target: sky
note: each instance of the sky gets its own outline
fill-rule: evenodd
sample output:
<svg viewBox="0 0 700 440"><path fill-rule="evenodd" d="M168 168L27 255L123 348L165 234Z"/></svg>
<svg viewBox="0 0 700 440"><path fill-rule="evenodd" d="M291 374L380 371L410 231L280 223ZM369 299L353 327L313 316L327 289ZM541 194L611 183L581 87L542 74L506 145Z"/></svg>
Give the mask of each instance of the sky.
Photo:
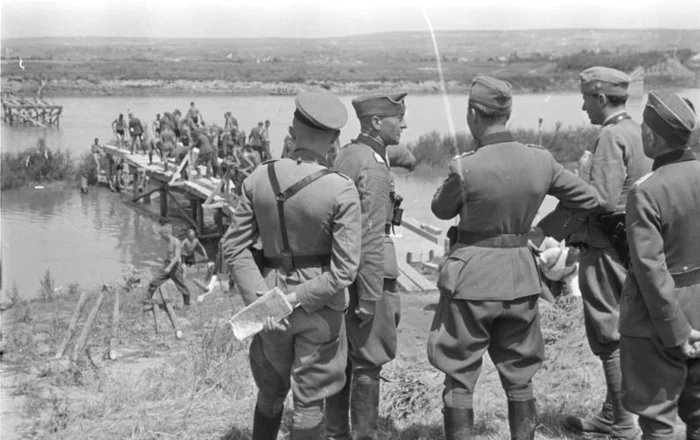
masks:
<svg viewBox="0 0 700 440"><path fill-rule="evenodd" d="M108 37L246 38L271 37L296 38L320 38L382 32L427 30L426 14L435 30L488 30L594 28L651 28L700 29L700 1L690 0L473 0L351 0L249 1L231 0L119 0L0 0L0 34L1 38L103 36Z"/></svg>

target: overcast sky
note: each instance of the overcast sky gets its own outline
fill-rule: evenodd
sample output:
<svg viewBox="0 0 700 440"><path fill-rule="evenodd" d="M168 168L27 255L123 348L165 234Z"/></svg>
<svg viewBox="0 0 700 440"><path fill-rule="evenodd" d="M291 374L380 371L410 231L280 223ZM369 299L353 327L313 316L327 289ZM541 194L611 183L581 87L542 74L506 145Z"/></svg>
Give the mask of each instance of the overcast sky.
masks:
<svg viewBox="0 0 700 440"><path fill-rule="evenodd" d="M62 36L87 36L217 38L272 37L328 37L380 32L427 30L423 7L436 30L487 30L573 28L655 28L700 29L700 0L577 0L488 0L484 1L424 0L325 0L280 1L172 0L88 0L0 0L0 35L4 38Z"/></svg>

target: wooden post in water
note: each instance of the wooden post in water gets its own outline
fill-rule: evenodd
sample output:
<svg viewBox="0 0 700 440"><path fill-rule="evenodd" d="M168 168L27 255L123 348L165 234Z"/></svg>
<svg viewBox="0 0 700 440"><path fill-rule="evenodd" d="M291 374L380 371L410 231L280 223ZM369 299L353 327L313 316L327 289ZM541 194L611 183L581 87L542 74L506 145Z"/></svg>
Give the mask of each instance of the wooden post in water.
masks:
<svg viewBox="0 0 700 440"><path fill-rule="evenodd" d="M196 220L197 226L198 232L197 230L198 235L202 235L204 231L204 214L203 205L202 207L203 202L201 199L197 198L196 203Z"/></svg>
<svg viewBox="0 0 700 440"><path fill-rule="evenodd" d="M90 331L101 306L104 299L105 291L108 289L104 285L97 300L86 321L78 339L74 348L72 360L74 362L76 362L79 354L84 348L88 338Z"/></svg>
<svg viewBox="0 0 700 440"><path fill-rule="evenodd" d="M54 358L58 360L63 357L68 344L75 331L80 315L88 296L88 290L83 290L80 295L79 300L74 311L69 325L68 332L65 337L60 346Z"/></svg>
<svg viewBox="0 0 700 440"><path fill-rule="evenodd" d="M223 222L223 218L224 216L223 211L220 207L215 212L214 217L215 225L216 223L217 232L222 235L225 233L225 230Z"/></svg>
<svg viewBox="0 0 700 440"><path fill-rule="evenodd" d="M138 170L138 168L134 167L133 167L131 171L132 171L133 181L133 196L134 198L138 197L139 193L139 184L140 176Z"/></svg>
<svg viewBox="0 0 700 440"><path fill-rule="evenodd" d="M168 212L168 196L167 198L168 188L166 184L165 186L161 187L160 192L160 213L161 217L166 218L167 218Z"/></svg>
<svg viewBox="0 0 700 440"><path fill-rule="evenodd" d="M120 297L119 288L114 290L114 305L112 318L111 337L109 343L109 358L112 360L116 360L117 357L116 348L118 337L119 318L120 308Z"/></svg>

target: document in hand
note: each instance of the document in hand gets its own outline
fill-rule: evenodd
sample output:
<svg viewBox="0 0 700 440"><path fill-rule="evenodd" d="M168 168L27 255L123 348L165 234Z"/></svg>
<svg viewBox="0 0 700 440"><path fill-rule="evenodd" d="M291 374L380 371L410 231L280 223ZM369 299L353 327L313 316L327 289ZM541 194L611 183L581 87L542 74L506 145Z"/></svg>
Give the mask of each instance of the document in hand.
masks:
<svg viewBox="0 0 700 440"><path fill-rule="evenodd" d="M280 321L291 314L293 310L292 306L286 298L286 296L279 288L275 287L264 295L237 313L229 320L234 334L237 340L241 341L258 333L263 330L263 323L266 317L273 317L276 321Z"/></svg>

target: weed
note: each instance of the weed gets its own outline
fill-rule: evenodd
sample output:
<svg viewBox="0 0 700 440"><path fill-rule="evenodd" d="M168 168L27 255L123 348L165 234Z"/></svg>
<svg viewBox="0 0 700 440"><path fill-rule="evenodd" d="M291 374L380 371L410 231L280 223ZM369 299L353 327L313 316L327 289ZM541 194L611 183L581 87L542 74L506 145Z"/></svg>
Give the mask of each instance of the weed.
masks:
<svg viewBox="0 0 700 440"><path fill-rule="evenodd" d="M41 279L40 277L40 298L44 301L52 301L55 296L55 281L52 277L49 269L48 268Z"/></svg>
<svg viewBox="0 0 700 440"><path fill-rule="evenodd" d="M80 286L78 282L74 282L69 284L68 285L68 295L70 296L74 296L78 295L80 290Z"/></svg>

